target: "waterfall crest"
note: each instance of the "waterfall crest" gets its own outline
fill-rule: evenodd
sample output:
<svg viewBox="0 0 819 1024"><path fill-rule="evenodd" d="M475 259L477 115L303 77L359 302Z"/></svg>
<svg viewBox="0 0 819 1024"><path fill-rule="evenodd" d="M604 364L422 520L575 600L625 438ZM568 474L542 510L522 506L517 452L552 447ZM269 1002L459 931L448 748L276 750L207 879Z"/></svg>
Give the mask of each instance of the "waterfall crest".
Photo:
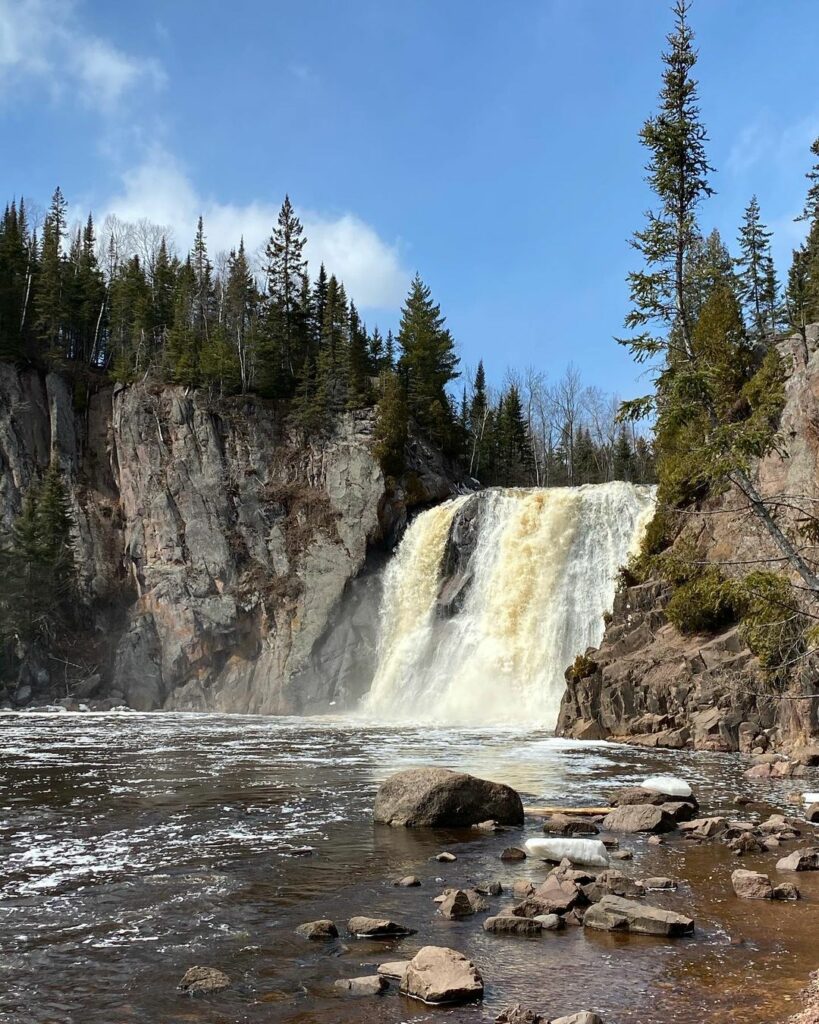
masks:
<svg viewBox="0 0 819 1024"><path fill-rule="evenodd" d="M452 500L422 513L410 526L385 575L376 673L362 708L365 714L393 720L429 721L445 725L518 724L523 722L553 727L565 685L564 672L576 655L601 642L604 628L603 615L613 604L616 571L638 543L654 509L654 488L615 482L574 488L534 489L492 489ZM461 596L454 611L442 599L451 582L444 579L442 565L462 522L470 519L473 539L458 568Z"/></svg>

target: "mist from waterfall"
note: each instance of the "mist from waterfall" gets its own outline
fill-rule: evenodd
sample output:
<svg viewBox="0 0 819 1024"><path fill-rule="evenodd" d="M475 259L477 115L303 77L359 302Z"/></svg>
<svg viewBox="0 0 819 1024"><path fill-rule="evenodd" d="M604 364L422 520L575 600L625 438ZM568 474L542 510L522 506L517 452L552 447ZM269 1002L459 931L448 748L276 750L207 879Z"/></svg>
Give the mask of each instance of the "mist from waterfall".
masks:
<svg viewBox="0 0 819 1024"><path fill-rule="evenodd" d="M553 728L565 685L564 672L578 654L600 643L604 629L603 613L611 609L615 591L615 574L636 547L654 510L654 487L616 482L572 488L532 489L493 489L454 499L422 513L414 520L386 571L375 677L361 712L383 720L429 722L441 725L529 724ZM443 582L442 567L453 522L476 501L477 538L466 569L468 582L462 606L450 617L443 614L438 597Z"/></svg>

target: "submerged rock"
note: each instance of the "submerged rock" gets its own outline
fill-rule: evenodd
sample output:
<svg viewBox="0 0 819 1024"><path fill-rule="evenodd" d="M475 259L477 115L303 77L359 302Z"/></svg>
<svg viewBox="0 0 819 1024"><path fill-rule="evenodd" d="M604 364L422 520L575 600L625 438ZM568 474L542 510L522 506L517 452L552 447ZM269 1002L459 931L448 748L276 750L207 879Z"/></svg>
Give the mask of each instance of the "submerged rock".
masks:
<svg viewBox="0 0 819 1024"><path fill-rule="evenodd" d="M193 996L195 995L214 994L228 989L232 983L228 975L218 969L204 966L195 966L188 969L178 984L179 990Z"/></svg>
<svg viewBox="0 0 819 1024"><path fill-rule="evenodd" d="M460 1003L482 998L484 990L483 980L474 963L458 952L447 947L425 946L411 960L401 983L401 991L411 997L433 1004Z"/></svg>
<svg viewBox="0 0 819 1024"><path fill-rule="evenodd" d="M509 786L441 768L418 768L401 771L387 779L378 790L374 808L374 821L392 825L412 827L466 827L483 822L490 818L503 825L522 825L524 819L523 806L519 795Z"/></svg>
<svg viewBox="0 0 819 1024"><path fill-rule="evenodd" d="M388 919L379 919L362 916L357 916L350 919L347 923L347 929L349 933L357 937L378 938L391 938L408 936L415 934L415 930Z"/></svg>
<svg viewBox="0 0 819 1024"><path fill-rule="evenodd" d="M511 914L499 914L485 919L483 923L483 929L489 933L525 936L537 936L543 931L543 922L531 917L522 917Z"/></svg>
<svg viewBox="0 0 819 1024"><path fill-rule="evenodd" d="M545 1018L540 1014L530 1009L522 1007L520 1003L504 1008L495 1019L495 1024L548 1024Z"/></svg>

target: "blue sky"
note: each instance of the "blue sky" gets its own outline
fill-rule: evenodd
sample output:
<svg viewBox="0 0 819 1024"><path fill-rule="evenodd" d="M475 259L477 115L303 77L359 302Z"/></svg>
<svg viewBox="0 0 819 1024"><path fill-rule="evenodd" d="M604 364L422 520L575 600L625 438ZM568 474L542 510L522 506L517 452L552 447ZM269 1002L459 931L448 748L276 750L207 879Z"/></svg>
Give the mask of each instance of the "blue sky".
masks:
<svg viewBox="0 0 819 1024"><path fill-rule="evenodd" d="M263 240L286 191L306 222L313 256L343 277L369 323L394 327L407 281L419 269L447 316L465 366L484 358L490 377L499 381L507 365L533 365L557 378L572 359L587 382L626 396L640 389L637 370L613 341L627 309L626 274L635 262L627 241L648 203L637 131L657 100L661 49L672 19L665 0L510 0L502 4L431 0L290 3L240 0L231 5L203 0L75 0L0 0L0 196L26 195L44 205L58 182L78 215L86 209L169 224L180 252L188 249L198 213L202 211L212 252L235 243L243 232L252 249ZM776 254L782 270L802 228L792 222L803 200L810 142L819 132L819 96L814 88L819 7L815 0L698 0L692 14L700 55L700 91L718 194L702 211L702 221L733 241L741 212L753 192L758 193L764 218L776 231Z"/></svg>

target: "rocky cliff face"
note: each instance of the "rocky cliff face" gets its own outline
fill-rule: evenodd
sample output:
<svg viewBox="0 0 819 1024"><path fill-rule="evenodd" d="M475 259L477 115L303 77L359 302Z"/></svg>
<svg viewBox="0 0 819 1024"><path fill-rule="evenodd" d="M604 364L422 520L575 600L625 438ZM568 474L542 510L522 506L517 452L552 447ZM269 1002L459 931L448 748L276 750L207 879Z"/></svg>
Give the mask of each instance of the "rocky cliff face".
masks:
<svg viewBox="0 0 819 1024"><path fill-rule="evenodd" d="M389 487L371 453L374 414L370 411L342 416L327 442L302 444L291 436L273 408L254 398L215 401L204 393L177 388L103 386L93 394L82 415L76 412L65 380L1 366L0 377L0 514L8 527L32 477L55 452L70 485L83 596L90 609L96 637L88 642L100 654L100 690L139 709L166 708L283 714L315 709L358 696L373 643L378 581L362 572L399 535L412 506L441 500L457 490L451 467L434 451L417 441L411 445L406 476Z"/></svg>
<svg viewBox="0 0 819 1024"><path fill-rule="evenodd" d="M617 737L648 745L724 750L803 746L819 736L819 699L814 699L819 672L811 659L798 668L787 694L774 694L736 626L717 635L685 637L667 622L664 611L670 592L664 584L655 581L619 593L602 645L567 672L567 686L557 727L560 735L592 738ZM799 335L781 343L790 370L786 387L786 402L781 421L782 452L769 455L754 468L755 482L762 496L783 498L778 517L787 530L799 516L798 506L816 510L819 499L819 324L810 327L805 345ZM782 565L769 560L780 554L740 493L730 489L693 511L676 542L694 546L701 559L718 562L725 573L742 573Z"/></svg>

